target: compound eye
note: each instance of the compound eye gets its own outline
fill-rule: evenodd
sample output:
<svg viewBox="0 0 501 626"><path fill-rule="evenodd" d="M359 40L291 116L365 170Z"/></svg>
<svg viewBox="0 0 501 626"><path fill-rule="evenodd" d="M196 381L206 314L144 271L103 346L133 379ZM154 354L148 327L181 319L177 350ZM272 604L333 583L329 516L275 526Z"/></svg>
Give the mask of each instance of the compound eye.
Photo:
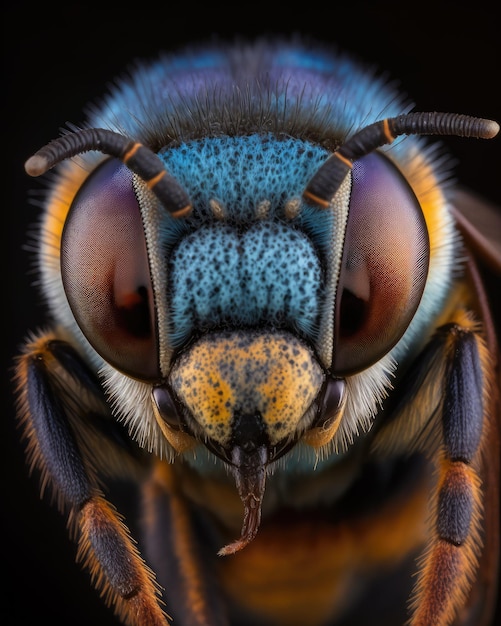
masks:
<svg viewBox="0 0 501 626"><path fill-rule="evenodd" d="M136 378L148 380L159 378L158 350L152 286L145 238L139 206L132 185L132 172L118 161L111 158L88 177L74 199L64 226L61 245L61 269L64 288L75 319L89 342L102 358L119 370Z"/></svg>
<svg viewBox="0 0 501 626"><path fill-rule="evenodd" d="M380 153L371 153L354 163L352 188L343 259L336 299L335 324L335 339L332 370L335 375L346 375L367 368L389 352L406 331L417 309L426 283L429 263L429 239L424 217L416 197L405 179L391 162Z"/></svg>

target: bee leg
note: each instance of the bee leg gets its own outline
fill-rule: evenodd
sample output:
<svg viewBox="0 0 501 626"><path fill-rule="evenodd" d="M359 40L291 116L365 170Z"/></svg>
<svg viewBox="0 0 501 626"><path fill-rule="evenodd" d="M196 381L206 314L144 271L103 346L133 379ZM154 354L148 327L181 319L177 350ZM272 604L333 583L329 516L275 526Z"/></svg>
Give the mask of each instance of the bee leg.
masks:
<svg viewBox="0 0 501 626"><path fill-rule="evenodd" d="M108 602L114 605L116 614L129 626L166 626L167 620L158 603L157 592L152 574L144 563L130 537L129 532L112 506L106 502L98 487L92 460L82 453L77 436L78 422L69 418L71 410L82 417L86 414L79 403L94 390L80 388L77 404L72 406L63 389L70 387L75 371L65 370L76 354L70 346L50 337L43 337L29 344L26 351L18 360L16 375L18 384L21 421L29 442L32 463L42 471L42 485L50 484L55 489L61 504L70 505L70 523L79 530L78 558L90 572L94 584ZM86 368L81 361L81 369Z"/></svg>
<svg viewBox="0 0 501 626"><path fill-rule="evenodd" d="M448 324L439 331L442 336L446 357L443 396L442 428L443 444L440 454L433 539L424 557L412 608L414 612L410 622L410 626L447 626L453 623L459 607L465 604L477 569L481 542L480 533L482 510L481 489L478 467L484 420L484 374L486 370L487 354L483 343L476 331L473 323L465 314L460 323Z"/></svg>
<svg viewBox="0 0 501 626"><path fill-rule="evenodd" d="M175 602L168 601L168 605L173 607L173 624L180 623L195 626L229 626L229 620L214 566L210 565L221 539L211 535L210 530L203 523L203 513L198 509L195 518L184 496L180 493L178 477L175 466L164 461L158 461L150 480L144 485L145 531L145 550L162 584Z"/></svg>

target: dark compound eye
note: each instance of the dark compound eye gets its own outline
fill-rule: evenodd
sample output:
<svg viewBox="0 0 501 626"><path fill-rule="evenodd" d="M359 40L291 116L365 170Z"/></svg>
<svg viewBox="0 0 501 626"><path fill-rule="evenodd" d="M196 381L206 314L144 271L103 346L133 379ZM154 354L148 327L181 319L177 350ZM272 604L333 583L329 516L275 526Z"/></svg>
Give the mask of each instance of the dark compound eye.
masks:
<svg viewBox="0 0 501 626"><path fill-rule="evenodd" d="M336 335L332 371L337 376L356 372L366 368L388 353L405 332L417 309L426 283L429 260L429 236L421 209L409 184L392 163L380 153L371 153L353 164L353 181L343 259L336 300L335 323Z"/></svg>
<svg viewBox="0 0 501 626"><path fill-rule="evenodd" d="M145 237L138 203L132 185L132 172L118 161L110 159L89 176L73 201L63 231L61 249L61 267L64 289L76 320L89 342L104 359L118 369L139 379L154 379L159 376L157 343L153 296Z"/></svg>

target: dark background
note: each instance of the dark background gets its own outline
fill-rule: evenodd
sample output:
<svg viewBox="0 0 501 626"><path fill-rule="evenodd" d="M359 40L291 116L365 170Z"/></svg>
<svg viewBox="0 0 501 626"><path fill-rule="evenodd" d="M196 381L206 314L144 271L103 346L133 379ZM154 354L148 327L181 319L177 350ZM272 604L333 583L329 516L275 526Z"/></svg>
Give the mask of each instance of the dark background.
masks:
<svg viewBox="0 0 501 626"><path fill-rule="evenodd" d="M48 618L53 626L62 624L111 625L117 623L89 586L87 574L74 565L75 547L66 539L65 522L47 501L40 501L38 482L29 479L14 422L10 366L25 333L44 321L32 284L29 255L22 249L26 228L37 219L37 210L28 202L29 193L42 187L23 173L23 162L38 148L57 135L66 122L78 123L83 120L82 107L102 94L109 82L136 58L150 58L160 51L216 34L226 39L238 35L302 33L332 42L397 79L420 110L447 110L501 120L499 23L494 14L494 3L475 2L462 8L455 2L428 1L415 3L377 2L312 3L294 8L292 4L255 3L227 5L183 3L152 4L111 9L78 2L54 8L17 2L3 9L3 111L4 159L3 191L8 197L3 203L4 274L7 278L4 299L8 314L3 343L3 412L1 420L1 485L3 557L0 561L5 578L0 589L3 623L34 624ZM458 162L455 173L462 182L501 206L501 138L490 142L452 139L446 143Z"/></svg>

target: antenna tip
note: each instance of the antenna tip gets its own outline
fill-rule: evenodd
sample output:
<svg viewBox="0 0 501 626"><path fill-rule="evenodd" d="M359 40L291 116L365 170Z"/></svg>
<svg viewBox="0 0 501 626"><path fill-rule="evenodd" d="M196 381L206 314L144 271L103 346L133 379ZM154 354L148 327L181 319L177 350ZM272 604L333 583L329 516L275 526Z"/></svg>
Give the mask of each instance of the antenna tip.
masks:
<svg viewBox="0 0 501 626"><path fill-rule="evenodd" d="M25 162L25 170L28 175L35 177L39 176L45 173L48 169L48 160L44 157L36 154L31 157Z"/></svg>
<svg viewBox="0 0 501 626"><path fill-rule="evenodd" d="M485 125L484 126L484 133L483 137L487 139L494 138L498 134L500 129L500 125L496 121L490 120L484 120Z"/></svg>

